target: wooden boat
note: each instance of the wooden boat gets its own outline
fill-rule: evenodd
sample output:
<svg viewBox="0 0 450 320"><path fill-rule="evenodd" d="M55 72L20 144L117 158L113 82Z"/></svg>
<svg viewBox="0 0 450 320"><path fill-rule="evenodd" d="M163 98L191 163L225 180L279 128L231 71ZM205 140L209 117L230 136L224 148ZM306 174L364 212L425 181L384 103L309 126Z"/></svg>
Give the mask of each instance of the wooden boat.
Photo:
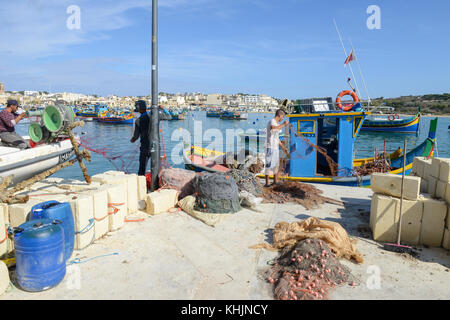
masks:
<svg viewBox="0 0 450 320"><path fill-rule="evenodd" d="M362 126L361 131L383 132L404 133L417 133L419 129L420 119L420 109L415 116L407 118L402 119L397 115L389 115L385 118L379 117L369 118L365 120Z"/></svg>
<svg viewBox="0 0 450 320"><path fill-rule="evenodd" d="M207 110L206 117L209 117L220 118L222 111L220 110L209 110L208 112Z"/></svg>
<svg viewBox="0 0 450 320"><path fill-rule="evenodd" d="M248 119L248 115L249 114L240 112L234 111L225 111L220 114L220 119L227 120L246 120Z"/></svg>
<svg viewBox="0 0 450 320"><path fill-rule="evenodd" d="M109 115L102 117L97 118L97 121L104 124L131 124L131 126L134 122L134 114L130 113L129 114L119 115Z"/></svg>
<svg viewBox="0 0 450 320"><path fill-rule="evenodd" d="M73 147L69 139L47 144L39 145L33 148L24 150L0 145L0 183L3 178L10 176L13 176L13 185L28 179L57 165L65 162L73 158L74 154ZM24 137L26 141L30 137Z"/></svg>
<svg viewBox="0 0 450 320"><path fill-rule="evenodd" d="M347 186L370 186L370 175L360 176L355 175L354 169L360 166L374 162L374 158L360 159L353 159L354 141L367 114L363 112L334 112L336 113L288 115L289 119L295 133L290 135L289 142L291 151L286 170L287 176L281 178L286 180ZM431 121L429 135L424 142L406 154L406 165L403 169L403 157L402 152L396 152L388 157L391 169L389 174L410 174L414 157L432 157L434 152L437 123L437 118ZM216 172L225 172L230 169L220 163L224 153L193 146L186 146L183 154L186 168L190 170ZM334 175L330 174L330 167L327 162L327 156L337 163L339 170ZM326 157L313 146L318 146L327 153ZM263 172L258 177L264 177ZM338 142L337 137L342 137Z"/></svg>

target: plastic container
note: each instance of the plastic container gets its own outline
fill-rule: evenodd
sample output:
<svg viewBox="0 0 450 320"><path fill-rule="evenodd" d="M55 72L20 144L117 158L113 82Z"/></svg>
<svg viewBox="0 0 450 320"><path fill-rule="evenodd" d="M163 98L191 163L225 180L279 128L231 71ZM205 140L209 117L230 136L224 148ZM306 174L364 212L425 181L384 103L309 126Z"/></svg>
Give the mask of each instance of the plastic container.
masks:
<svg viewBox="0 0 450 320"><path fill-rule="evenodd" d="M59 284L64 278L66 271L66 262L64 258L64 231L61 225L61 221L49 219L39 219L24 223L20 227L15 229L14 236L14 244L15 250L17 279L18 283L23 290L31 292L37 292L47 290Z"/></svg>
<svg viewBox="0 0 450 320"><path fill-rule="evenodd" d="M73 252L74 246L74 220L70 203L66 202L61 203L57 201L48 201L36 205L32 207L29 221L39 219L46 219L59 220L63 223L61 225L64 230L65 242L65 260L69 260Z"/></svg>

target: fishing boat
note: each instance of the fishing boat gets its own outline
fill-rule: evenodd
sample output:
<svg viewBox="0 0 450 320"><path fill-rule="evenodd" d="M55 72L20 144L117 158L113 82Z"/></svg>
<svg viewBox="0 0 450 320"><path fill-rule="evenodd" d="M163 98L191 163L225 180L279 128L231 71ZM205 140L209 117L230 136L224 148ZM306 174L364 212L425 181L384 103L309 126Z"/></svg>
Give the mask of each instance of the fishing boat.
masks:
<svg viewBox="0 0 450 320"><path fill-rule="evenodd" d="M220 110L209 110L206 112L206 116L209 117L220 118L222 111Z"/></svg>
<svg viewBox="0 0 450 320"><path fill-rule="evenodd" d="M220 119L227 120L247 120L248 118L248 114L237 111L225 111L220 114Z"/></svg>
<svg viewBox="0 0 450 320"><path fill-rule="evenodd" d="M107 114L105 116L99 117L95 120L103 124L131 124L131 126L134 122L134 114L130 113L126 113L128 114L121 114L117 115Z"/></svg>
<svg viewBox="0 0 450 320"><path fill-rule="evenodd" d="M293 114L287 115L291 126L289 141L290 152L289 157L286 161L285 175L282 179L294 181L318 183L347 186L370 186L370 174L361 176L355 173L356 168L376 162L374 158L360 159L353 159L354 143L365 119L371 113L363 112L346 112L332 111L332 112L301 114ZM429 136L424 142L406 154L406 166L403 168L403 151L394 153L387 156L390 168L386 171L392 174L410 174L414 157L432 157L434 152L437 123L437 118L430 122ZM186 146L183 153L185 167L190 170L216 172L225 172L230 170L221 162L225 153L206 149L196 146ZM258 177L264 177L262 171Z"/></svg>
<svg viewBox="0 0 450 320"><path fill-rule="evenodd" d="M420 119L420 109L415 116L402 119L398 114L391 114L384 117L379 116L367 118L364 122L361 129L363 131L382 132L405 133L417 133L419 129Z"/></svg>
<svg viewBox="0 0 450 320"><path fill-rule="evenodd" d="M185 120L186 118L186 116L184 112L180 111L170 110L169 113L171 117L172 118L168 120Z"/></svg>
<svg viewBox="0 0 450 320"><path fill-rule="evenodd" d="M63 163L73 158L74 154L73 148L70 140L66 139L67 140L58 141L53 143L38 145L33 148L23 150L2 145L0 140L0 181L7 177L12 177L12 186L54 167L59 164ZM24 137L25 140L30 141L30 137Z"/></svg>
<svg viewBox="0 0 450 320"><path fill-rule="evenodd" d="M97 104L93 106L87 106L75 112L76 116L81 119L91 118L95 119L99 117L103 114L108 111L108 106L104 105Z"/></svg>

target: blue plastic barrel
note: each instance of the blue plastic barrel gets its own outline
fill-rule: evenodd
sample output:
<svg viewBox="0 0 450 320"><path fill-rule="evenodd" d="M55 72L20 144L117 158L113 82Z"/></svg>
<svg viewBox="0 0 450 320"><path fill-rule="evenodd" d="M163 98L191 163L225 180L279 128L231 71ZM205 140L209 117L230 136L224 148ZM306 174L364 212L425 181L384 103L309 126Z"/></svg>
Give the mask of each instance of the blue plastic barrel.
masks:
<svg viewBox="0 0 450 320"><path fill-rule="evenodd" d="M37 292L46 290L56 286L63 280L66 272L66 262L64 258L64 231L61 225L61 221L49 219L39 219L24 223L20 227L15 229L14 236L14 241L16 264L16 271L18 283L23 290L31 292Z"/></svg>
<svg viewBox="0 0 450 320"><path fill-rule="evenodd" d="M48 201L36 205L32 207L31 211L30 220L43 219L48 219L59 220L62 222L61 226L63 227L65 236L65 257L66 261L70 258L73 252L75 231L74 230L74 221L72 212L70 204L67 202L61 203L57 201Z"/></svg>

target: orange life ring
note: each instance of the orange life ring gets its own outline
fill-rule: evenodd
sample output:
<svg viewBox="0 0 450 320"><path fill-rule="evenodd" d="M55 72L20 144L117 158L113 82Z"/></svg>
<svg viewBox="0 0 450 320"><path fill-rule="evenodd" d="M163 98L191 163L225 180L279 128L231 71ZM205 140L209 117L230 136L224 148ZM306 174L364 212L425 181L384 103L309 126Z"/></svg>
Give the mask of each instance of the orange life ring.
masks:
<svg viewBox="0 0 450 320"><path fill-rule="evenodd" d="M337 106L342 110L345 111L351 111L355 104L359 102L359 99L356 93L350 90L344 90L338 94L336 101ZM350 106L344 108L342 105L341 100L342 97L347 96L345 95L349 95L352 96L354 104Z"/></svg>
<svg viewBox="0 0 450 320"><path fill-rule="evenodd" d="M395 120L395 116L393 115L389 115L388 118L389 121L394 121Z"/></svg>

